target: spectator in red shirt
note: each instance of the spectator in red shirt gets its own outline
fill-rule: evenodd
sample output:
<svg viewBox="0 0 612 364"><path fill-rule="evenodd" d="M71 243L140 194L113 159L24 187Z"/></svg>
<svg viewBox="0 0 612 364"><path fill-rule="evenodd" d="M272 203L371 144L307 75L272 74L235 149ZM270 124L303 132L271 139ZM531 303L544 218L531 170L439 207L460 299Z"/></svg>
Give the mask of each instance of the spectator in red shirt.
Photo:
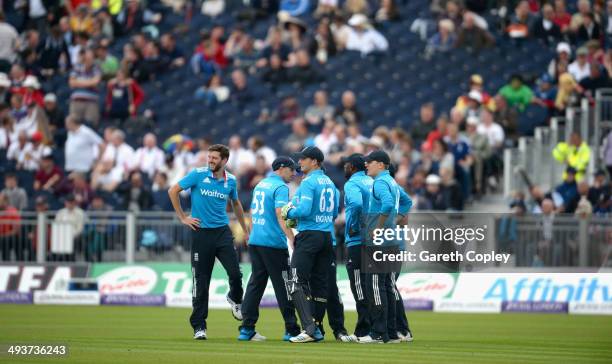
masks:
<svg viewBox="0 0 612 364"><path fill-rule="evenodd" d="M437 123L437 128L430 132L427 137L426 140L421 147L423 151L428 152L432 151L435 140L440 140L446 136L446 132L448 121L447 117L444 115L438 118Z"/></svg>
<svg viewBox="0 0 612 364"><path fill-rule="evenodd" d="M571 15L566 11L566 7L565 0L554 0L554 15L552 19L553 23L557 25L561 30L562 33L568 32L571 21Z"/></svg>
<svg viewBox="0 0 612 364"><path fill-rule="evenodd" d="M18 210L14 207L9 205L8 199L4 193L0 193L0 249L2 261L9 261L11 258L11 250L15 250L17 255L17 260L22 260L23 251L20 254L20 250L17 245L20 231L20 216Z"/></svg>
<svg viewBox="0 0 612 364"><path fill-rule="evenodd" d="M55 192L57 188L61 185L64 177L63 173L59 167L55 165L54 160L52 155L47 155L42 157L42 158L39 170L35 173L34 190L39 191L43 190L44 191Z"/></svg>

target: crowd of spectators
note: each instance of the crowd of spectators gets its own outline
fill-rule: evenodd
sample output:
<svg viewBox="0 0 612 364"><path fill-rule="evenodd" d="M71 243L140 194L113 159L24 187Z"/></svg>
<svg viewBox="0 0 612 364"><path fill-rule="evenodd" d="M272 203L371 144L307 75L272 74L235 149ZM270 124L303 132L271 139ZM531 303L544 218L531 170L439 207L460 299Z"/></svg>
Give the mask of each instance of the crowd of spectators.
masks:
<svg viewBox="0 0 612 364"><path fill-rule="evenodd" d="M375 6L364 0L319 1L316 7L307 0L255 3L237 15L242 21L231 29L216 23L202 33L191 55L177 45L177 33L159 31L165 12L189 13L192 1L170 0L144 2L139 0L105 1L72 0L68 1L18 1L7 13L12 14L11 22L0 12L0 141L5 187L0 194L0 208L9 211L50 209L89 210L172 210L165 190L192 168L206 164L207 148L212 141L192 129L192 139L162 144L155 134L138 135L139 146L126 142L126 120L151 113L139 109L146 96L140 85L174 69L185 67L202 81L193 96L212 109L220 103L230 102L239 109L258 98L248 82L260 82L276 88L289 83L299 86L319 83L328 77L320 66L341 52L355 52L363 57L384 58L394 46L386 37L385 29L404 15L394 0L383 0ZM238 176L244 204L248 209L251 188L269 172L271 162L277 154L292 154L311 144L325 152L328 172L342 185L341 159L351 153L385 149L391 156L397 181L412 195L417 210L462 210L481 195L499 189L503 148L514 145L519 134L518 117L530 107L546 108L547 117L563 114L583 96L592 102L597 89L611 86L612 50L608 49L612 27L607 12L612 2L578 0L576 14L567 13L565 1L505 1L492 7L481 1L432 0L430 16L417 19L409 29L420 34L425 43L423 57L461 47L476 52L500 42L535 38L556 50L556 55L535 81L517 72L498 90L487 90L485 80L477 73L465 78L469 85L450 110L438 110L434 100L421 105L417 120L405 120L395 128L381 126L364 136L363 106L354 90L344 89L337 104L330 102L329 89L315 91L311 105L301 105L293 95L286 95L276 110L262 109L256 123L264 130L267 123L282 123L288 127L280 150L273 150L256 134L243 141L239 135L216 141L229 144L231 152L228 168ZM604 146L604 169L590 186L582 186L586 165L593 157L576 135L570 143L555 149L554 157L568 169L562 185L545 194L532 187L530 193L537 206L523 209L529 212L540 212L545 201L552 201L556 212L586 211L580 197L588 195L592 213L610 213L609 175L612 168L612 133ZM250 34L250 22L261 17L277 18L262 40ZM66 77L71 93L68 100L59 99L50 85L60 77ZM207 0L201 10L212 17L224 9ZM118 38L126 40L120 55L111 51ZM526 198L518 196L513 206L530 206ZM308 14L315 22L302 20Z"/></svg>

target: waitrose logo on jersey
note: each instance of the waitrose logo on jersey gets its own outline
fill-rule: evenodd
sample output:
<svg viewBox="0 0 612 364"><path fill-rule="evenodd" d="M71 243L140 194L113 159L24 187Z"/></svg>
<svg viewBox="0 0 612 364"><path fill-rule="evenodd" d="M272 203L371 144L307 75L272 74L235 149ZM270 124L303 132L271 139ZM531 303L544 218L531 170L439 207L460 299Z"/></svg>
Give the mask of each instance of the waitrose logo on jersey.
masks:
<svg viewBox="0 0 612 364"><path fill-rule="evenodd" d="M227 199L227 195L218 191L214 190L202 189L203 188L200 189L201 195L209 197L213 197L221 199Z"/></svg>

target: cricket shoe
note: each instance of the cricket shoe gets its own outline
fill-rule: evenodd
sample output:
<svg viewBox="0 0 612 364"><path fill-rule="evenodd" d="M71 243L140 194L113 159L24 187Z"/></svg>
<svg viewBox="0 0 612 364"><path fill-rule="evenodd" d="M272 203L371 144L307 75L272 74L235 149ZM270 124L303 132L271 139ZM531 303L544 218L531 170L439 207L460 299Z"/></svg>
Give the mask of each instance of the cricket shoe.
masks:
<svg viewBox="0 0 612 364"><path fill-rule="evenodd" d="M317 328L313 336L311 336L304 331L303 331L298 335L289 339L290 342L295 343L305 343L323 341L324 337L319 329Z"/></svg>
<svg viewBox="0 0 612 364"><path fill-rule="evenodd" d="M411 332L409 330L406 335L403 334L399 332L397 332L397 335L402 342L412 342L414 339Z"/></svg>
<svg viewBox="0 0 612 364"><path fill-rule="evenodd" d="M283 335L282 341L289 342L291 337L293 336L288 332L285 332L284 337Z"/></svg>
<svg viewBox="0 0 612 364"><path fill-rule="evenodd" d="M194 337L192 337L196 340L206 340L207 338L206 330L204 329L199 329L194 332Z"/></svg>
<svg viewBox="0 0 612 364"><path fill-rule="evenodd" d="M235 303L227 294L226 298L231 307L231 311L232 315L236 320L240 321L244 320L241 312L241 304Z"/></svg>
<svg viewBox="0 0 612 364"><path fill-rule="evenodd" d="M380 338L373 338L372 336L368 335L359 338L359 343L364 344L370 344L383 343L383 340Z"/></svg>
<svg viewBox="0 0 612 364"><path fill-rule="evenodd" d="M387 344L397 344L401 343L401 339L399 338L394 338L392 339L388 339L390 340L385 343Z"/></svg>
<svg viewBox="0 0 612 364"><path fill-rule="evenodd" d="M261 335L253 329L240 328L240 333L237 340L241 341L265 341L266 337L262 335Z"/></svg>
<svg viewBox="0 0 612 364"><path fill-rule="evenodd" d="M358 338L354 335L342 334L340 334L336 337L337 341L346 342L344 343L353 342L357 342L358 340Z"/></svg>

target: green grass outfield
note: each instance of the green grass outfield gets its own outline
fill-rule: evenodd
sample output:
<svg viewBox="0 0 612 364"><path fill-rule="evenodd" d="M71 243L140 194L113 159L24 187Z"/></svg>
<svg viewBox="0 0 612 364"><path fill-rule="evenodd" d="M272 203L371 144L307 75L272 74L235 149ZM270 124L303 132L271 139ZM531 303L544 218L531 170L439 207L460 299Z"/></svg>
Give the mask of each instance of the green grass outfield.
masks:
<svg viewBox="0 0 612 364"><path fill-rule="evenodd" d="M258 330L269 338L268 342L240 342L236 340L238 323L231 317L229 310L212 310L209 319L209 341L194 341L187 319L190 311L186 309L141 307L0 305L0 344L14 343L33 344L66 343L69 347L69 356L62 358L15 358L0 353L0 363L53 361L58 362L101 363L264 363L270 364L295 363L538 363L612 363L612 316L586 316L547 314L454 314L423 312L411 312L409 318L416 338L413 343L391 344L378 344L338 343L328 340L322 343L292 344L280 341L283 327L279 312L274 309L263 309ZM355 323L355 313L347 312L347 325L350 329Z"/></svg>

